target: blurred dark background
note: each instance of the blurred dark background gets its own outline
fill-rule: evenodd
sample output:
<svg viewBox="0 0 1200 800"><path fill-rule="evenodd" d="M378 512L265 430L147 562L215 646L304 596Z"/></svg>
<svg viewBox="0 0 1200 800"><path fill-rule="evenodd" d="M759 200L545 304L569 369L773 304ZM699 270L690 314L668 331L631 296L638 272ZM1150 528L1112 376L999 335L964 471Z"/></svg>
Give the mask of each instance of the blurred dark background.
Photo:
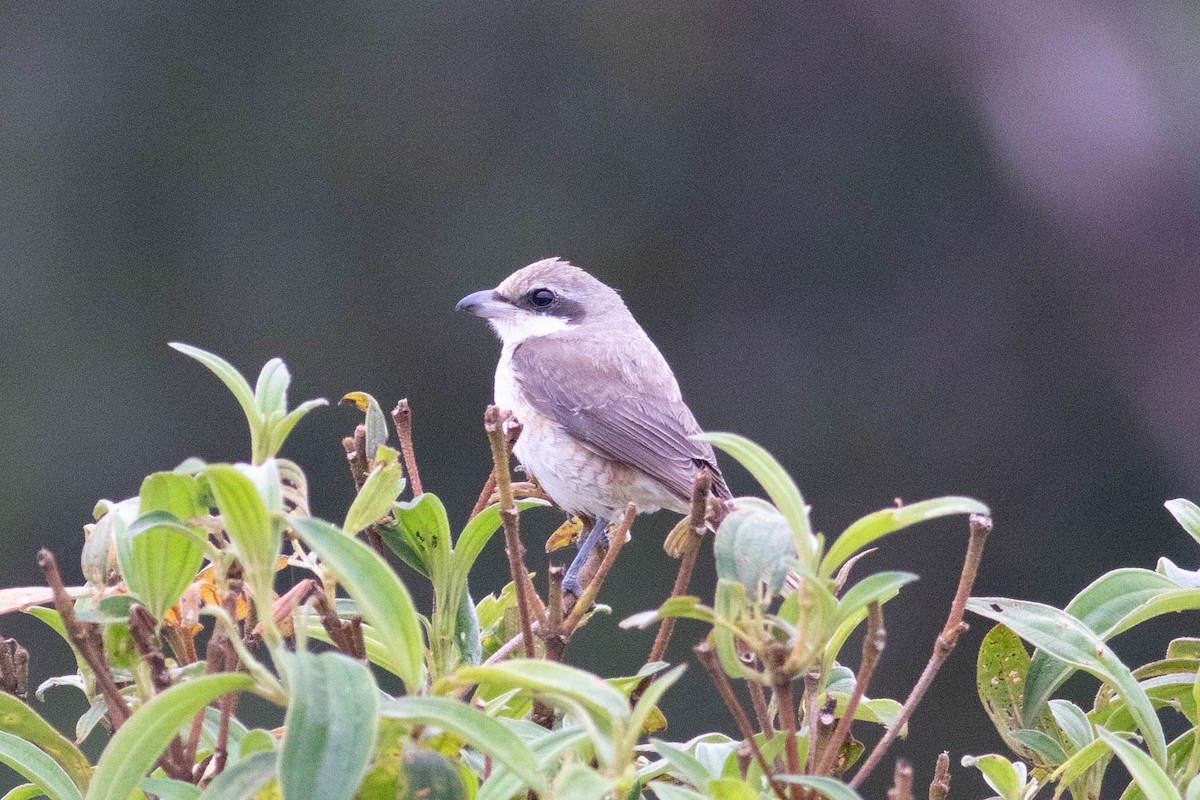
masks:
<svg viewBox="0 0 1200 800"><path fill-rule="evenodd" d="M1200 226L1200 19L1194 3L935 0L912 4L848 0L752 8L695 3L539 5L206 3L6 4L0 7L0 504L5 542L0 584L37 584L36 547L54 547L77 581L76 554L95 499L134 495L143 475L195 455L214 461L249 455L239 409L215 379L165 345L179 339L219 352L249 373L277 354L293 367L293 401L365 389L388 405L411 398L423 478L462 522L489 467L480 422L499 345L480 321L451 313L456 300L545 255L565 256L617 288L670 361L702 425L747 434L772 450L795 475L827 536L894 499L970 493L993 506L997 524L976 591L1062 604L1099 573L1120 565L1152 566L1160 553L1194 566L1195 548L1160 505L1172 496L1200 497L1200 281L1196 274ZM923 525L887 540L870 566L918 571L923 579L888 606L889 648L872 693L903 698L921 669L946 612L964 547L964 520ZM672 518L642 519L606 593L615 615L597 618L571 645L569 658L614 676L637 669L652 633L616 635L616 621L665 597L675 568L658 546ZM960 789L982 785L956 765L961 755L1001 748L973 693L974 652L987 624L977 620L894 752L914 760L919 783L928 783L936 751L950 749ZM316 512L339 519L353 492L339 441L359 417L336 407L317 412L297 429L285 451L309 472ZM676 740L730 722L695 668L665 705ZM34 682L71 669L65 646L17 614L0 623L33 651ZM1169 637L1195 631L1196 616L1178 616L1117 647L1131 661L1159 655ZM501 586L507 569L497 546L472 582L478 593ZM532 551L560 519L544 511L525 520ZM83 709L70 688L51 695L65 726ZM686 661L700 629L681 625L671 657ZM726 463L736 492L755 492L749 478ZM706 595L714 583L709 555L695 584Z"/></svg>

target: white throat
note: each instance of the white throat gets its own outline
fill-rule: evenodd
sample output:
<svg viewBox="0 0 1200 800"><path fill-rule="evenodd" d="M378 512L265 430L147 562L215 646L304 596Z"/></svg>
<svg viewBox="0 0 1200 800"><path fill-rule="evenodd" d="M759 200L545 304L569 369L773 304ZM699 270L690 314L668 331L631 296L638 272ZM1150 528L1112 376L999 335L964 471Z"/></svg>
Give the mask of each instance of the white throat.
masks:
<svg viewBox="0 0 1200 800"><path fill-rule="evenodd" d="M562 317L521 312L512 316L501 316L489 318L488 321L501 339L505 349L510 349L526 339L549 335L565 331L575 326L569 320Z"/></svg>

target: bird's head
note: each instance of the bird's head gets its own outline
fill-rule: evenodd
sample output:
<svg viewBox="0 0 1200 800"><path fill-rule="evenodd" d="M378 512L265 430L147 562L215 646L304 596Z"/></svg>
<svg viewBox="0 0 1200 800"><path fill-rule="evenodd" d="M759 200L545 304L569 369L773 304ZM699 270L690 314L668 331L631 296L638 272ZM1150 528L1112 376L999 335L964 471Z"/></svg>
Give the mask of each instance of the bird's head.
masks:
<svg viewBox="0 0 1200 800"><path fill-rule="evenodd" d="M514 345L528 338L550 335L582 326L608 322L614 324L629 318L629 313L617 292L584 271L556 257L536 262L515 272L493 289L472 293L458 302L455 310L463 310L488 320L506 345Z"/></svg>

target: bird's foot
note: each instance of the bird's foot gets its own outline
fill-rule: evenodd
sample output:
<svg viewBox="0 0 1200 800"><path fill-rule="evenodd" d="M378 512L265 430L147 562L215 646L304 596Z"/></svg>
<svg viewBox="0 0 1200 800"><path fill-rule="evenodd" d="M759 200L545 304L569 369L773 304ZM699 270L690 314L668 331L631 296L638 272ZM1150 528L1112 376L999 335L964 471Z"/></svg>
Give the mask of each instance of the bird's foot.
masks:
<svg viewBox="0 0 1200 800"><path fill-rule="evenodd" d="M606 551L608 542L607 537L608 520L601 518L597 518L591 529L580 544L578 553L568 568L563 583L563 589L578 598L582 596L583 588L580 580L582 571L591 559L593 552L599 548L597 555L601 555Z"/></svg>

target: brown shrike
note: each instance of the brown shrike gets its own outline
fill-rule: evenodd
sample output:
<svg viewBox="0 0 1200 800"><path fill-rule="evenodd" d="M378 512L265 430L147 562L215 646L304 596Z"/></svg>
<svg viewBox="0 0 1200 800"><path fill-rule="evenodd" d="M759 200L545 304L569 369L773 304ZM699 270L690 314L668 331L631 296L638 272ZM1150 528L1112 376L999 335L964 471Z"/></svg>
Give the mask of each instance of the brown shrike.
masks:
<svg viewBox="0 0 1200 800"><path fill-rule="evenodd" d="M555 503L568 512L595 520L564 580L564 588L579 596L578 572L593 547L602 540L608 521L618 518L630 502L642 513L665 509L687 514L697 468L706 467L711 473L713 494L727 499L730 495L710 445L690 438L702 431L685 402L669 365L613 289L568 262L553 257L524 267L505 279L496 289L477 292L462 299L455 308L487 319L503 342L495 377L495 404L513 414L523 427L514 449L515 456Z"/></svg>

